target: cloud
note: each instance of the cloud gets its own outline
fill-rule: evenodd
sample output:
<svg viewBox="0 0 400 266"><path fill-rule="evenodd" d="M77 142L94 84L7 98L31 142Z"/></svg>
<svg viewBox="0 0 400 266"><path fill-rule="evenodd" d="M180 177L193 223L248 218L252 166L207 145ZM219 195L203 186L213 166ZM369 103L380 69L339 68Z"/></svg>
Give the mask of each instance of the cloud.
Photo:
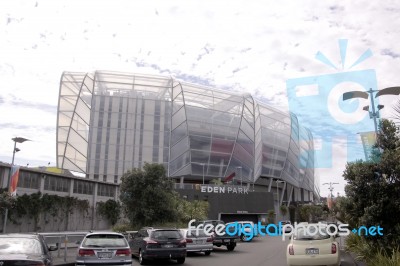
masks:
<svg viewBox="0 0 400 266"><path fill-rule="evenodd" d="M337 40L343 38L349 39L346 62L353 62L369 47L375 55L352 70L376 69L379 87L387 87L400 84L396 61L399 56L397 44L400 38L397 23L399 9L389 0L376 2L366 1L356 1L344 2L339 5L305 0L300 2L286 0L268 3L243 1L119 1L115 4L109 1L100 1L87 12L80 1L61 1L42 0L38 1L11 1L0 10L0 16L6 18L0 28L0 47L0 76L2 87L0 98L0 112L9 115L0 117L0 123L18 128L18 124L40 130L40 126L49 129L55 125L60 75L64 70L90 72L98 69L155 74L172 75L184 81L218 88L252 93L262 100L273 106L288 110L288 100L286 94L286 79L332 73L335 71L314 59L315 53L321 50L336 66L341 64ZM315 113L310 113L302 124L309 126L317 135L332 134L346 135L352 133L345 129L332 127ZM37 154L55 156L55 137L47 137L49 149L36 149ZM385 98L382 115L388 115L393 101ZM345 161L341 161L331 171L344 168ZM1 139L9 139L9 135L0 135Z"/></svg>
<svg viewBox="0 0 400 266"><path fill-rule="evenodd" d="M389 49L384 49L381 51L381 55L386 55L392 57L394 59L399 58L400 56L400 54L394 52Z"/></svg>

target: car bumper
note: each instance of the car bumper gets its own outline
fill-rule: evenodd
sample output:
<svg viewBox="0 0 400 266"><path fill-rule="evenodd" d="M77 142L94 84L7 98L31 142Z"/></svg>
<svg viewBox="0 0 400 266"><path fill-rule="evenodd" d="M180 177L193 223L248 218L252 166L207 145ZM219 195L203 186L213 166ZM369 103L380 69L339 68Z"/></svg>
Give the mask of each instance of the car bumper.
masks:
<svg viewBox="0 0 400 266"><path fill-rule="evenodd" d="M111 266L123 266L132 265L132 260L117 261L115 260L93 260L89 261L77 260L75 265L84 266L104 265Z"/></svg>
<svg viewBox="0 0 400 266"><path fill-rule="evenodd" d="M337 252L337 254L331 254L314 256L306 255L287 255L287 264L290 265L334 265L339 263L340 261L340 256Z"/></svg>
<svg viewBox="0 0 400 266"><path fill-rule="evenodd" d="M239 240L235 238L236 239L214 239L213 243L214 245L217 244L232 244L237 242Z"/></svg>
<svg viewBox="0 0 400 266"><path fill-rule="evenodd" d="M213 246L212 244L208 244L206 245L196 245L190 246L192 245L187 245L187 252L198 252L211 251L213 250Z"/></svg>
<svg viewBox="0 0 400 266"><path fill-rule="evenodd" d="M185 249L187 248L183 248L181 249L147 249L147 250L143 252L143 258L148 259L168 259L168 258L172 259L186 257L187 250Z"/></svg>

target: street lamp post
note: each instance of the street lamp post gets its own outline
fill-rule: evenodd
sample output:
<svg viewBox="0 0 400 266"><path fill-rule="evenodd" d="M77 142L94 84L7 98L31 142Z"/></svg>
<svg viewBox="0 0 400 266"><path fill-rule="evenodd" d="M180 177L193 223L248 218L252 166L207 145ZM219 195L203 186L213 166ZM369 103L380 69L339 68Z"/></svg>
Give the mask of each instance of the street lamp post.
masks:
<svg viewBox="0 0 400 266"><path fill-rule="evenodd" d="M22 137L15 137L11 139L14 141L14 146L12 160L11 166L9 172L7 183L7 185L6 187L8 191L10 187L11 177L12 166L14 165L15 153L21 150L15 146L18 143L22 143L26 141L28 141L30 140ZM3 226L3 234L7 233L6 232L6 228L8 216L8 208L5 209L5 210Z"/></svg>
<svg viewBox="0 0 400 266"><path fill-rule="evenodd" d="M372 90L372 88L370 88L367 92L363 91L353 91L347 92L343 94L343 101L348 100L354 98L362 98L366 99L370 98L372 111L369 111L369 107L368 105L363 107L363 111L368 111L369 113L370 118L373 118L374 122L375 133L377 134L378 132L378 127L377 118L379 118L379 110L383 109L385 105L378 105L376 108L375 105L374 98L376 98L383 95L399 95L400 93L400 87L388 87L390 88L385 88L381 90ZM373 93L377 92L375 96L376 97L373 97ZM377 108L378 110L375 109Z"/></svg>
<svg viewBox="0 0 400 266"><path fill-rule="evenodd" d="M338 184L340 183L332 182L328 182L330 183L323 183L323 185L329 185L329 189L331 194L331 200L333 197L333 189L334 191L333 185Z"/></svg>

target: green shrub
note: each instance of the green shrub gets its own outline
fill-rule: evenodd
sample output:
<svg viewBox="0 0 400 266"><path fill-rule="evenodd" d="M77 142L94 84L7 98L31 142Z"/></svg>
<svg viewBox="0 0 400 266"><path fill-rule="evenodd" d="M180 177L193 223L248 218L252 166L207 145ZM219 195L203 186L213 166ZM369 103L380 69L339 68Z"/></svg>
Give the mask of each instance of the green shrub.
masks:
<svg viewBox="0 0 400 266"><path fill-rule="evenodd" d="M375 253L374 255L367 263L368 266L399 266L400 264L400 250L397 248L390 253L392 253L391 255L387 254L387 252L382 249Z"/></svg>
<svg viewBox="0 0 400 266"><path fill-rule="evenodd" d="M351 252L355 254L356 255L356 259L360 261L367 261L372 258L373 254L376 252L376 248L365 240L363 237L355 234L351 234L347 236L346 241L346 250Z"/></svg>
<svg viewBox="0 0 400 266"><path fill-rule="evenodd" d="M133 228L131 224L129 223L121 223L123 224L118 224L112 227L112 231L116 232L123 233L127 231L133 231L138 228Z"/></svg>

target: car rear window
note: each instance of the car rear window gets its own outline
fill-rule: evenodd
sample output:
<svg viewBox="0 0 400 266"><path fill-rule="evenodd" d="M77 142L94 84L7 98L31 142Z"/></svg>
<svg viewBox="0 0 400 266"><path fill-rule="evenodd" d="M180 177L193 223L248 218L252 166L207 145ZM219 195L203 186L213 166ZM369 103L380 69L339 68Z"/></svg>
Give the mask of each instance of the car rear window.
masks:
<svg viewBox="0 0 400 266"><path fill-rule="evenodd" d="M207 237L207 236L204 231L205 230L198 230L198 231L195 229L194 229L190 231L187 231L186 236L189 237Z"/></svg>
<svg viewBox="0 0 400 266"><path fill-rule="evenodd" d="M120 235L106 234L93 234L95 235L91 235L87 236L83 242L82 246L85 247L123 247L127 246L127 243L124 237L125 236Z"/></svg>
<svg viewBox="0 0 400 266"><path fill-rule="evenodd" d="M2 238L4 237L0 238L0 254L42 254L42 248L41 244L38 240L34 239L26 238Z"/></svg>
<svg viewBox="0 0 400 266"><path fill-rule="evenodd" d="M326 239L330 238L330 236L327 232L325 227L318 228L314 227L310 227L309 230L305 230L304 228L299 228L295 231L293 236L294 240L319 240Z"/></svg>
<svg viewBox="0 0 400 266"><path fill-rule="evenodd" d="M163 240L174 239L178 239L182 238L182 236L178 230L158 230L151 232L151 233L150 237L157 240Z"/></svg>

